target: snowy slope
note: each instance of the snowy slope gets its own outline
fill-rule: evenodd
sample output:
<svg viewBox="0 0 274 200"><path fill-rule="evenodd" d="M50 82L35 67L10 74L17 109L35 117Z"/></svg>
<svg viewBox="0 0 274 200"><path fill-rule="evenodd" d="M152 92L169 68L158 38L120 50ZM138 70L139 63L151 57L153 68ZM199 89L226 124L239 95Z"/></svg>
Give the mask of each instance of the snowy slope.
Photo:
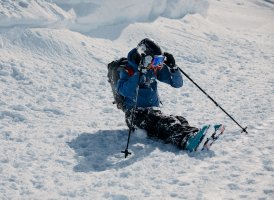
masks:
<svg viewBox="0 0 274 200"><path fill-rule="evenodd" d="M122 1L109 0L105 1L82 0L78 1L26 1L1 0L0 5L0 176L0 199L199 199L274 199L274 145L274 130L272 126L274 122L274 6L273 1L255 0L187 1ZM227 126L225 136L207 152L186 153L166 144L146 138L142 129L133 134L130 143L130 150L133 154L125 160L120 152L126 147L127 131L123 113L112 104L112 93L106 78L106 64L114 59L124 56L144 37L151 37L160 43L164 50L172 52L176 58L177 64L243 125L248 125L249 135L240 134L240 129L190 82L185 78L185 86L177 90L160 83L159 90L163 104L162 110L167 113L182 115L188 119L191 124L198 127L206 123L222 122ZM128 9L123 12L113 12L113 8ZM141 8L135 5L146 5Z"/></svg>
<svg viewBox="0 0 274 200"><path fill-rule="evenodd" d="M30 0L32 1L26 0L1 0L0 5L0 21L1 27L24 26L29 26L42 27L57 24L55 23L65 22L67 23L75 18L75 13L71 12L67 12L65 11L55 4L51 3L51 1L41 0Z"/></svg>

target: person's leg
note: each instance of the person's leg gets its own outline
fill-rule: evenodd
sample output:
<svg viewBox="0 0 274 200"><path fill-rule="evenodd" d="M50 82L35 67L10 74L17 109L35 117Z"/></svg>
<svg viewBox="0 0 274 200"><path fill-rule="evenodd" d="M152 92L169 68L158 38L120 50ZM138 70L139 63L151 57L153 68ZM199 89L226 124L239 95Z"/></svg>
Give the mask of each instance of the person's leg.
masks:
<svg viewBox="0 0 274 200"><path fill-rule="evenodd" d="M185 118L181 116L167 115L163 115L162 119L158 122L157 126L159 130L160 135L164 135L164 138L163 138L165 142L173 144L182 149L185 149L186 143L189 137L193 136L197 133L199 129L195 127L190 126L188 122Z"/></svg>
<svg viewBox="0 0 274 200"><path fill-rule="evenodd" d="M173 144L177 146L182 149L184 149L187 139L191 136L195 134L198 130L197 128L189 126L189 124L186 119L180 116L168 115L163 114L160 110L154 110L150 108L140 108L142 109L137 109L135 115L133 124L139 128L144 129L147 131L148 136L158 138L164 140L165 142ZM130 113L126 113L126 120L129 127L130 124Z"/></svg>
<svg viewBox="0 0 274 200"><path fill-rule="evenodd" d="M132 122L133 127L137 127L141 129L147 129L147 121L150 119L147 117L148 111L148 109L144 108L139 108L135 110L135 114L133 118L133 124ZM125 119L128 127L130 128L132 116L131 117L132 111L132 110L125 112Z"/></svg>

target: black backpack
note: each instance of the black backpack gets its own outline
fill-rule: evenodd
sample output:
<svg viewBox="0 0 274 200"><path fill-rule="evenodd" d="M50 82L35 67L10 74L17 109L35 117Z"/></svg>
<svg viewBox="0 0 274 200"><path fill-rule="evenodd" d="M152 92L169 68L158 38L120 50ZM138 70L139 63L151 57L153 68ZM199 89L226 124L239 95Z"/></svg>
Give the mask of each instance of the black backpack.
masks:
<svg viewBox="0 0 274 200"><path fill-rule="evenodd" d="M120 74L120 70L126 70L127 64L128 63L127 58L123 57L121 59L115 60L108 64L108 71L107 78L108 76L108 81L110 84L112 89L114 100L113 104L116 104L118 109L125 111L124 104L124 97L119 94L116 89L116 86L118 81L120 77L119 72Z"/></svg>

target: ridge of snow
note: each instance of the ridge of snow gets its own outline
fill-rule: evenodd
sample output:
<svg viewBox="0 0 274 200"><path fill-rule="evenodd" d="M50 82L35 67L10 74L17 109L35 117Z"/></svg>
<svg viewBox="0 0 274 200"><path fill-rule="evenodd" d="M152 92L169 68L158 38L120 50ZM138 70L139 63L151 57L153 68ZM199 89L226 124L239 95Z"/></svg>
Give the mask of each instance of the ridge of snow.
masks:
<svg viewBox="0 0 274 200"><path fill-rule="evenodd" d="M125 0L113 0L103 1L87 0L81 1L37 0L30 1L26 0L3 0L0 5L0 27L8 27L18 25L24 26L39 27L70 28L71 30L87 34L95 34L91 32L100 28L104 29L108 26L108 30L112 29L116 29L117 33L116 38L123 29L131 23L142 22L152 22L160 16L173 19L179 19L188 14L192 14L199 13L205 15L208 7L208 0L141 0L137 1Z"/></svg>
<svg viewBox="0 0 274 200"><path fill-rule="evenodd" d="M44 27L49 25L53 25L52 26L58 22L62 22L64 24L71 20L75 17L73 13L67 12L63 10L55 4L49 2L45 0L34 0L30 1L26 0L2 0L0 4L0 27L10 27L18 25L23 25L39 27Z"/></svg>

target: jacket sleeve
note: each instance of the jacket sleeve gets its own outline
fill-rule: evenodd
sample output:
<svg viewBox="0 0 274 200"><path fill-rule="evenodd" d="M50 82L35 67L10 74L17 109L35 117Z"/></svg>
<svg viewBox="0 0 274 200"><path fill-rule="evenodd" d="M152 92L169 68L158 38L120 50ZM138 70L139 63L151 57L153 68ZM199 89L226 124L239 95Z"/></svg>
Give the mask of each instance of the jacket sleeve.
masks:
<svg viewBox="0 0 274 200"><path fill-rule="evenodd" d="M158 73L157 79L160 81L168 84L175 88L179 88L183 86L183 80L182 75L179 70L177 70L174 72L170 72L170 71L167 66L164 66Z"/></svg>
<svg viewBox="0 0 274 200"><path fill-rule="evenodd" d="M123 96L128 98L133 99L136 97L136 88L138 84L138 81L139 77L138 72L136 72L131 76L127 75L129 74L123 70L121 70L120 73L120 78L117 83L116 88L119 94Z"/></svg>

